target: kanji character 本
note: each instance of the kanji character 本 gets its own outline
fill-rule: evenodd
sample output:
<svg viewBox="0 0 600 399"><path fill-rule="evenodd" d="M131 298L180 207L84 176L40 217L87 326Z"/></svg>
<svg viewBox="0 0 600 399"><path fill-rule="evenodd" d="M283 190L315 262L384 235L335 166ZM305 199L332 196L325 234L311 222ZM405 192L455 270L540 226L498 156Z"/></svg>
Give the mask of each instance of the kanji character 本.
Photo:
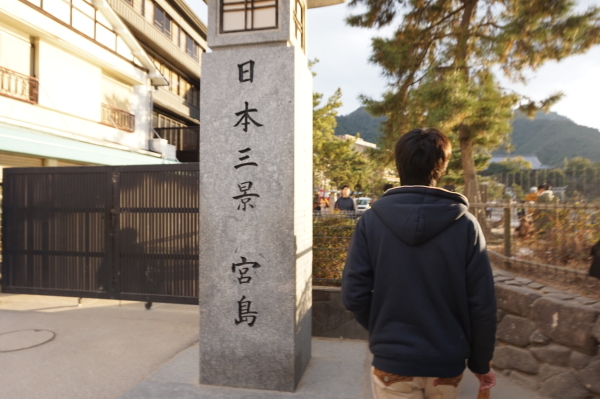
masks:
<svg viewBox="0 0 600 399"><path fill-rule="evenodd" d="M251 301L246 300L244 295L239 302L238 300L238 315L239 321L238 319L234 320L236 325L240 325L239 324L244 322L248 323L248 326L252 327L257 319L257 316L252 316L259 313L255 311L251 311Z"/></svg>
<svg viewBox="0 0 600 399"><path fill-rule="evenodd" d="M245 276L249 270L250 266L251 268L258 268L262 266L256 262L247 262L247 258L241 256L242 263L232 263L232 270L235 274L236 270L240 273L238 278L239 284L249 283L253 279L249 276ZM240 269L235 269L238 268Z"/></svg>
<svg viewBox="0 0 600 399"><path fill-rule="evenodd" d="M241 64L236 65L238 66L239 74L239 81L242 82L253 82L253 74L255 61L251 60ZM248 77L243 76L248 73Z"/></svg>
<svg viewBox="0 0 600 399"><path fill-rule="evenodd" d="M260 127L264 126L250 117L249 113L252 112L258 112L257 109L249 109L248 106L248 102L245 102L245 109L242 111L235 113L236 116L241 116L237 123L233 126L236 127L242 123L244 132L247 132L247 128L251 121L255 126Z"/></svg>
<svg viewBox="0 0 600 399"><path fill-rule="evenodd" d="M239 204L237 209L240 210L246 211L248 204L252 209L255 206L249 203L253 197L260 197L260 195L253 193L248 193L254 183L247 181L247 182L239 183L238 186L239 189L243 194L237 196L231 197L236 200L240 200L241 203Z"/></svg>
<svg viewBox="0 0 600 399"><path fill-rule="evenodd" d="M234 166L235 169L237 169L244 166L258 166L258 164L254 162L245 162ZM245 154L252 150L249 147L245 149L237 151L242 154ZM241 161L245 161L249 159L249 155L244 155L238 159Z"/></svg>

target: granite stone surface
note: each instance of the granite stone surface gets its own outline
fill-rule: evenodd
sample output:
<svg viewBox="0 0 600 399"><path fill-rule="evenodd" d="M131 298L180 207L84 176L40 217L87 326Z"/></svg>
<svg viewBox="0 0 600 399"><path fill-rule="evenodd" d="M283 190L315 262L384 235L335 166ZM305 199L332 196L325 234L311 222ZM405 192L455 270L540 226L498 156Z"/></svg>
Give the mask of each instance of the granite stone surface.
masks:
<svg viewBox="0 0 600 399"><path fill-rule="evenodd" d="M503 284L496 284L496 295L499 308L511 313L526 317L530 316L531 307L536 300L543 296L538 292L529 288L521 287L508 287Z"/></svg>
<svg viewBox="0 0 600 399"><path fill-rule="evenodd" d="M536 328L533 322L525 318L512 315L506 315L498 325L496 335L497 338L507 343L522 347L528 346L530 342L530 337Z"/></svg>
<svg viewBox="0 0 600 399"><path fill-rule="evenodd" d="M203 82L201 95L200 192L200 271L199 286L200 314L200 379L201 384L293 392L310 360L312 291L310 281L312 258L312 78L302 49L284 46L245 46L220 49L203 55ZM248 71L253 64L252 82L247 71L240 80L240 69Z"/></svg>
<svg viewBox="0 0 600 399"><path fill-rule="evenodd" d="M566 302L558 299L545 297L536 301L533 306L532 313L532 318L540 332L547 336L557 343L570 346L577 349L581 352L588 355L595 355L596 351L596 343L592 336L592 328L598 316L598 312L592 308L572 302Z"/></svg>
<svg viewBox="0 0 600 399"><path fill-rule="evenodd" d="M539 370L539 364L533 356L528 350L509 346L500 346L502 347L497 347L494 353L493 364L496 367L503 369L516 369L531 374L537 374Z"/></svg>

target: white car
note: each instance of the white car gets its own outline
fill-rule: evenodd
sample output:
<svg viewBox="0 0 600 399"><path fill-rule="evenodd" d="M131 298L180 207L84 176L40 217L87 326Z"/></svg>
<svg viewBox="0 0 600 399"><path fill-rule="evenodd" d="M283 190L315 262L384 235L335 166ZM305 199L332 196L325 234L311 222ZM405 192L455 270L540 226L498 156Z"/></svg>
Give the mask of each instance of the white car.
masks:
<svg viewBox="0 0 600 399"><path fill-rule="evenodd" d="M357 212L364 212L369 209L370 209L370 205L372 198L368 197L360 197L356 199L357 208Z"/></svg>

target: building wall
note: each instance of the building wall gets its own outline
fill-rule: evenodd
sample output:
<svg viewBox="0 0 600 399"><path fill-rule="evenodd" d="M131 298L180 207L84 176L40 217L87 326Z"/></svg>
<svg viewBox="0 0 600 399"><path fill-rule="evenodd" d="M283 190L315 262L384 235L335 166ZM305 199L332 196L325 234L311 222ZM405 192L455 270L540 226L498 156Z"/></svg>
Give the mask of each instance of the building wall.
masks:
<svg viewBox="0 0 600 399"><path fill-rule="evenodd" d="M83 13L73 7L71 18L65 10L69 8L68 3L53 1L44 1L42 10L40 0L1 0L0 5L0 65L5 76L13 71L36 78L39 84L37 101L22 101L12 98L0 90L0 133L14 131L11 127L25 128L33 132L49 134L106 147L138 153L157 158L156 163L162 163L159 154L148 152L148 142L151 137L152 93L149 71L141 66L140 56L148 56L139 53L141 47L136 48L136 57L121 35L127 33L123 25L114 27L101 10L95 8L86 0L74 2ZM0 153L13 153L23 150L25 156L35 156L35 150L25 144L8 148L8 140L0 141ZM134 124L130 124L132 114L134 118ZM148 57L147 64L153 65ZM113 19L119 22L115 15Z"/></svg>
<svg viewBox="0 0 600 399"><path fill-rule="evenodd" d="M190 22L190 15L181 12L173 5L173 1L165 0L108 0L115 11L131 29L169 84L168 86L158 88L153 94L154 112L167 118L175 120L177 124L195 126L199 124L199 102L200 68L201 53L207 49L205 37L200 33L204 27ZM168 29L164 29L164 25L156 19L156 9L160 12L161 18L168 18ZM190 39L197 48L197 54L189 54L187 45ZM165 127L160 124L154 124L155 128Z"/></svg>

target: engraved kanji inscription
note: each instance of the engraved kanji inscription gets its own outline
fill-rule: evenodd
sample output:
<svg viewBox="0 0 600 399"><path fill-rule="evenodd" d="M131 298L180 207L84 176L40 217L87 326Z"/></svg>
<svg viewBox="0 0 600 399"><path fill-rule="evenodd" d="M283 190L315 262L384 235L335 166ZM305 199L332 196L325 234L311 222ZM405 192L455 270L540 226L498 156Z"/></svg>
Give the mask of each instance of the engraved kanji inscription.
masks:
<svg viewBox="0 0 600 399"><path fill-rule="evenodd" d="M243 155L237 159L243 162L234 166L235 170L245 166L257 166L259 165L255 162L245 162L243 161L248 161L250 157L251 156L247 155L251 150L250 148L246 148L242 150L237 151Z"/></svg>
<svg viewBox="0 0 600 399"><path fill-rule="evenodd" d="M238 325L242 323L247 323L251 328L255 323L257 318L258 312L254 311L251 311L251 306L252 302L248 300L247 301L245 296L242 296L241 300L238 301L238 319L235 319L235 325Z"/></svg>
<svg viewBox="0 0 600 399"><path fill-rule="evenodd" d="M256 262L248 262L246 257L241 257L242 263L232 263L232 272L239 272L238 278L239 284L243 284L250 283L252 277L246 275L250 268L259 268L262 266Z"/></svg>
<svg viewBox="0 0 600 399"><path fill-rule="evenodd" d="M251 123L258 127L262 127L263 125L254 120L250 115L251 112L259 112L254 108L249 108L248 103L249 102L245 102L245 109L239 112L235 113L236 116L241 116L237 123L233 126L236 127L242 123L244 132L247 132L248 125Z"/></svg>
<svg viewBox="0 0 600 399"><path fill-rule="evenodd" d="M241 64L236 65L238 66L239 74L239 82L248 82L252 83L253 81L254 67L255 61L251 60Z"/></svg>
<svg viewBox="0 0 600 399"><path fill-rule="evenodd" d="M258 198L261 196L255 193L251 193L247 192L252 188L253 183L249 181L241 183L239 183L238 186L239 191L243 193L237 196L231 197L235 200L239 200L241 202L236 209L246 211L248 206L254 209L254 205L250 203L254 196Z"/></svg>

